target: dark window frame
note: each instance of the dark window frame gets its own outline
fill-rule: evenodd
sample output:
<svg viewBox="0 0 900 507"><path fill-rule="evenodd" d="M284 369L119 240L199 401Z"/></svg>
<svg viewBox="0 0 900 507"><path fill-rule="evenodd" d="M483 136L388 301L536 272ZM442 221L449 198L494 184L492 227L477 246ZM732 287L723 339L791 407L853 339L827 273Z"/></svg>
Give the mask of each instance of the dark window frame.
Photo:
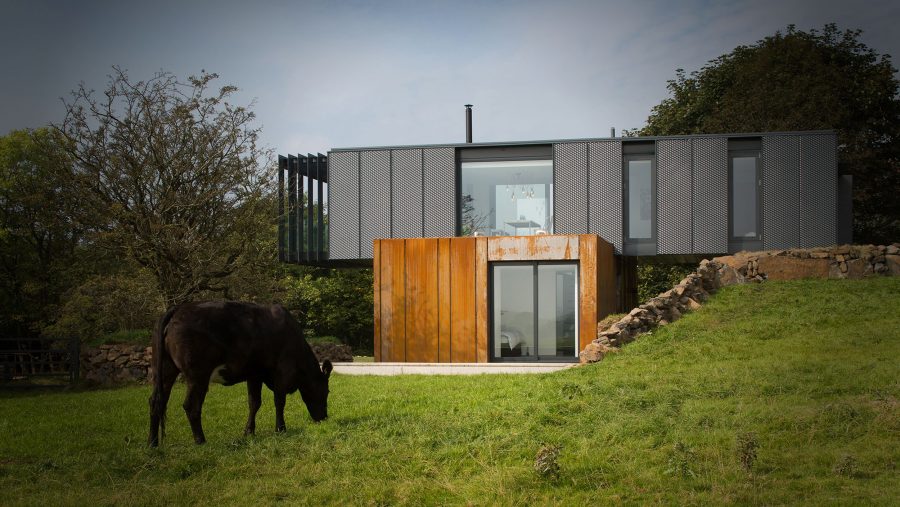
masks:
<svg viewBox="0 0 900 507"><path fill-rule="evenodd" d="M581 299L580 288L581 275L580 270L580 260L534 260L530 261L492 261L488 263L488 362L528 363L578 363L580 355L580 338L579 334L580 304ZM532 345L535 352L533 357L518 358L514 357L495 357L494 314L494 306L495 302L494 291L494 269L496 265L507 266L531 266L533 279L533 318L534 340ZM542 359L538 353L539 333L538 299L539 295L538 270L538 265L574 265L576 274L575 293L576 322L575 331L575 355L571 357L548 356Z"/></svg>

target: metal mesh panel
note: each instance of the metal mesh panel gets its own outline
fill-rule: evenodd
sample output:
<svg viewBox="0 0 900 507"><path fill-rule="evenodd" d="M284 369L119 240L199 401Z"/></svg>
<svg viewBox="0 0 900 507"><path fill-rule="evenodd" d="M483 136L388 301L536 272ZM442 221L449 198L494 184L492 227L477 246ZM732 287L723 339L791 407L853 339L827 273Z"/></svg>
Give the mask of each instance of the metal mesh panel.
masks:
<svg viewBox="0 0 900 507"><path fill-rule="evenodd" d="M657 145L657 191L658 199L657 215L658 254L692 254L692 147L690 139L673 139L671 140L658 140Z"/></svg>
<svg viewBox="0 0 900 507"><path fill-rule="evenodd" d="M360 258L366 259L373 257L373 241L377 238L391 238L391 192L390 151L365 151L360 154Z"/></svg>
<svg viewBox="0 0 900 507"><path fill-rule="evenodd" d="M713 254L718 253L727 253L728 247L728 147L726 138L694 138L693 143L693 253Z"/></svg>
<svg viewBox="0 0 900 507"><path fill-rule="evenodd" d="M428 237L443 237L456 236L456 207L455 176L456 172L455 153L452 148L423 149L422 159L423 165L423 199L424 213L423 236Z"/></svg>
<svg viewBox="0 0 900 507"><path fill-rule="evenodd" d="M800 138L796 136L763 136L762 141L763 217L762 230L763 248L768 249L784 249L797 247L799 243L799 210Z"/></svg>
<svg viewBox="0 0 900 507"><path fill-rule="evenodd" d="M392 179L392 232L394 238L413 238L422 236L422 203L422 150L418 149L410 150L395 150L391 151Z"/></svg>
<svg viewBox="0 0 900 507"><path fill-rule="evenodd" d="M583 143L554 144L554 214L554 233L559 234L578 234L587 232L588 213L587 209L588 189L587 145Z"/></svg>
<svg viewBox="0 0 900 507"><path fill-rule="evenodd" d="M589 232L600 235L603 239L614 245L615 254L621 254L623 245L622 234L622 150L621 141L602 141L590 143L588 147L589 159L589 190L590 198L589 221Z"/></svg>
<svg viewBox="0 0 900 507"><path fill-rule="evenodd" d="M800 144L800 247L805 248L835 244L837 240L837 179L836 140L833 134L801 136Z"/></svg>
<svg viewBox="0 0 900 507"><path fill-rule="evenodd" d="M329 259L359 259L359 194L358 190L359 180L359 152L340 152L331 154L329 161Z"/></svg>

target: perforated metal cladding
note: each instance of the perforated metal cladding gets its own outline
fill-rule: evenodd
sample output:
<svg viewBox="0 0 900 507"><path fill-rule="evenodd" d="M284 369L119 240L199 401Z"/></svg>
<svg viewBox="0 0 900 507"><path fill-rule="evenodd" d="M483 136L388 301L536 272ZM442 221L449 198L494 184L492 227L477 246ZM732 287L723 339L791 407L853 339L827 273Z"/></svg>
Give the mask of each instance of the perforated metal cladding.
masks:
<svg viewBox="0 0 900 507"><path fill-rule="evenodd" d="M392 181L392 233L394 238L413 238L422 236L423 203L422 198L422 150L417 149L409 150L395 150L391 151Z"/></svg>
<svg viewBox="0 0 900 507"><path fill-rule="evenodd" d="M614 246L615 253L621 255L623 243L622 234L622 150L621 141L611 141L590 142L588 146L589 170L589 192L590 196L589 215L589 232L600 236Z"/></svg>
<svg viewBox="0 0 900 507"><path fill-rule="evenodd" d="M762 177L763 181L762 198L762 239L764 249L777 249L796 248L799 241L800 136L763 136L762 141Z"/></svg>
<svg viewBox="0 0 900 507"><path fill-rule="evenodd" d="M693 253L711 254L728 252L728 151L727 138L696 138L692 140L693 156L692 170L693 176L693 204L692 208L693 222Z"/></svg>
<svg viewBox="0 0 900 507"><path fill-rule="evenodd" d="M834 245L837 240L837 178L836 139L834 135L826 134L822 135L805 135L800 138L800 248Z"/></svg>
<svg viewBox="0 0 900 507"><path fill-rule="evenodd" d="M390 151L363 151L360 155L360 258L369 259L373 257L373 241L377 238L391 238L391 192Z"/></svg>
<svg viewBox="0 0 900 507"><path fill-rule="evenodd" d="M423 237L450 237L456 235L456 207L455 176L456 172L455 151L451 148L423 149L422 159L423 165L423 204L424 208Z"/></svg>
<svg viewBox="0 0 900 507"><path fill-rule="evenodd" d="M671 140L658 140L657 145L657 194L658 198L657 215L658 232L658 254L688 254L692 252L692 144L690 139L673 139Z"/></svg>
<svg viewBox="0 0 900 507"><path fill-rule="evenodd" d="M588 195L588 178L587 147L585 143L554 144L554 233L559 234L578 234L587 233L588 213L587 209Z"/></svg>
<svg viewBox="0 0 900 507"><path fill-rule="evenodd" d="M359 153L353 152L340 152L329 155L329 259L359 259Z"/></svg>

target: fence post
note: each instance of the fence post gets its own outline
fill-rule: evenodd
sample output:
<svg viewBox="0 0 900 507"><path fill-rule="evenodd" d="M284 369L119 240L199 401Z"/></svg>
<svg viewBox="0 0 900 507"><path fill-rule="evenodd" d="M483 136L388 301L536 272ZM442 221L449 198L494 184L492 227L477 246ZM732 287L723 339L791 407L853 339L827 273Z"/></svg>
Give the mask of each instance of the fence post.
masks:
<svg viewBox="0 0 900 507"><path fill-rule="evenodd" d="M72 384L76 383L79 379L80 373L80 339L76 337L72 337L70 340L70 370L71 374L70 379Z"/></svg>

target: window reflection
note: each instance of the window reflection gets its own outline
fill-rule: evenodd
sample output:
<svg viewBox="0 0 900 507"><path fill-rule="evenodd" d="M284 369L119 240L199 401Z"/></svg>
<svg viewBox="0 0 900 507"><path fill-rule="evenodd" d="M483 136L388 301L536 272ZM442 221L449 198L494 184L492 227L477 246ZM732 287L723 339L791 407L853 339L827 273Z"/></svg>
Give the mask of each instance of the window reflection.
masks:
<svg viewBox="0 0 900 507"><path fill-rule="evenodd" d="M523 160L516 161L463 162L461 166L460 217L460 233L464 236L478 235L487 236L553 234L553 168L551 160Z"/></svg>
<svg viewBox="0 0 900 507"><path fill-rule="evenodd" d="M753 156L734 156L732 160L732 225L732 236L736 238L754 238L758 237L757 224L757 158Z"/></svg>
<svg viewBox="0 0 900 507"><path fill-rule="evenodd" d="M628 201L628 239L652 239L653 192L652 183L652 162L648 160L630 160L627 167L628 191L627 195Z"/></svg>

